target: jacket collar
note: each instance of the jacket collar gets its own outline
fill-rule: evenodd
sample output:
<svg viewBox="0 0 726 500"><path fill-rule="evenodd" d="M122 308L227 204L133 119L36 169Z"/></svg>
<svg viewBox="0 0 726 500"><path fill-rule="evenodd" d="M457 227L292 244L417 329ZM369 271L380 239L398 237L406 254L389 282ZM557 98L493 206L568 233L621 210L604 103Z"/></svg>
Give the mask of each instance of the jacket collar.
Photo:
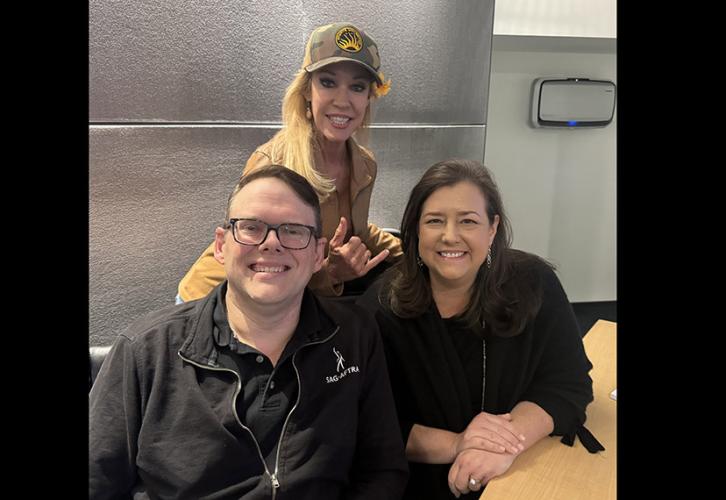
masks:
<svg viewBox="0 0 726 500"><path fill-rule="evenodd" d="M346 146L351 162L351 172L350 191L351 201L355 199L359 192L363 190L373 182L374 174L374 163L366 159L361 152L361 148L351 136L346 142ZM313 153L315 165L322 165L324 161L322 153L322 147L319 139L316 139Z"/></svg>
<svg viewBox="0 0 726 500"><path fill-rule="evenodd" d="M231 332L227 319L226 305L224 301L227 287L227 280L225 280L202 299L198 300L188 324L185 339L178 354L196 363L211 366L217 366L217 360L218 356L217 345L228 345ZM299 322L291 341L301 345L317 342L326 338L334 331L337 326L333 320L320 305L318 299L307 287L304 291Z"/></svg>

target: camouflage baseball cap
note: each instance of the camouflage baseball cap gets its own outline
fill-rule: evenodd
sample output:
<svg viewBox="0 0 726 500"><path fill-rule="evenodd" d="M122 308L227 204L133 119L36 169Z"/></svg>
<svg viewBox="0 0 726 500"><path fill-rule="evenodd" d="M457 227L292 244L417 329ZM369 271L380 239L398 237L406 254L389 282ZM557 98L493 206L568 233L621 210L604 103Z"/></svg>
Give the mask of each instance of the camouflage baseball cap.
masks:
<svg viewBox="0 0 726 500"><path fill-rule="evenodd" d="M380 58L376 43L361 30L352 24L343 22L330 24L316 28L311 34L306 46L305 57L303 64L304 69L309 73L331 64L343 61L353 61L366 68L372 75L379 85L383 83L379 74Z"/></svg>

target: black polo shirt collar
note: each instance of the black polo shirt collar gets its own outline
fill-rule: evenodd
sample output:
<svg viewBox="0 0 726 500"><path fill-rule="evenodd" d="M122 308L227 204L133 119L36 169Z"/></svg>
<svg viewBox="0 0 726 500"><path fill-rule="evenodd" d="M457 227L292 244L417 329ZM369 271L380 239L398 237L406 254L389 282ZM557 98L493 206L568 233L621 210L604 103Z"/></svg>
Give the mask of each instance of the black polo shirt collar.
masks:
<svg viewBox="0 0 726 500"><path fill-rule="evenodd" d="M326 338L334 330L335 326L333 322L318 305L316 299L311 291L307 287L304 292L301 307L299 322L280 358L280 363L300 347L305 344ZM231 344L241 343L234 336L229 324L225 298L228 284L226 281L214 291L217 295L213 312L213 337L215 344L219 347L227 347Z"/></svg>

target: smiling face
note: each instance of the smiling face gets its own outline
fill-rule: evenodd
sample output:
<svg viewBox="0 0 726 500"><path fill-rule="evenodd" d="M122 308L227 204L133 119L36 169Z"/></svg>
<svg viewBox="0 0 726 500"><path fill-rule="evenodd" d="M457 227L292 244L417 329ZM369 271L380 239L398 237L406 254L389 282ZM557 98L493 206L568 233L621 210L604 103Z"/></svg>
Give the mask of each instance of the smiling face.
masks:
<svg viewBox="0 0 726 500"><path fill-rule="evenodd" d="M229 282L228 289L237 303L251 301L257 304L277 304L287 307L299 300L312 274L321 268L326 240L322 238L316 240L314 235L305 249L291 250L281 246L276 230L269 231L265 240L257 246L243 245L234 240L232 229L217 228L215 232L215 257L224 267ZM315 226L316 222L313 208L305 203L286 183L278 179L266 177L254 180L245 186L236 194L229 207L229 218L246 218L260 220L272 225L283 223L293 223Z"/></svg>
<svg viewBox="0 0 726 500"><path fill-rule="evenodd" d="M428 268L432 290L471 287L479 269L486 259L488 250L494 239L499 221L498 214L490 224L486 210L486 201L480 189L470 182L464 181L450 186L442 187L434 191L423 203L418 225L418 250L421 259Z"/></svg>
<svg viewBox="0 0 726 500"><path fill-rule="evenodd" d="M345 142L360 127L366 112L370 98L371 76L369 72L358 64L351 62L340 62L326 66L312 74L310 96L313 119L316 128L325 140L333 142Z"/></svg>

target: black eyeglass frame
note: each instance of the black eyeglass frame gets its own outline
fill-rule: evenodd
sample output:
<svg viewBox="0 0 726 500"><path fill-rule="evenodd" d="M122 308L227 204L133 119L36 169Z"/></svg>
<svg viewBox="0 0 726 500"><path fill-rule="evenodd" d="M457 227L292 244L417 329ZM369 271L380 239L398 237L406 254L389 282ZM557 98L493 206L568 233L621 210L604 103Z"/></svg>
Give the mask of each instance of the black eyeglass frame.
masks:
<svg viewBox="0 0 726 500"><path fill-rule="evenodd" d="M263 243L267 238L271 230L274 230L280 244L284 248L292 250L301 250L308 247L313 236L317 239L318 237L316 234L317 230L315 227L298 223L287 222L274 225L258 219L244 218L232 218L227 222L231 228L234 240L238 243L247 246L257 246ZM267 229L259 243L245 243L238 240L236 234L236 223L239 221L247 221L256 222L265 225ZM282 226L298 226L308 228L310 232L308 240L304 246L297 248L289 247L282 243L278 229Z"/></svg>

